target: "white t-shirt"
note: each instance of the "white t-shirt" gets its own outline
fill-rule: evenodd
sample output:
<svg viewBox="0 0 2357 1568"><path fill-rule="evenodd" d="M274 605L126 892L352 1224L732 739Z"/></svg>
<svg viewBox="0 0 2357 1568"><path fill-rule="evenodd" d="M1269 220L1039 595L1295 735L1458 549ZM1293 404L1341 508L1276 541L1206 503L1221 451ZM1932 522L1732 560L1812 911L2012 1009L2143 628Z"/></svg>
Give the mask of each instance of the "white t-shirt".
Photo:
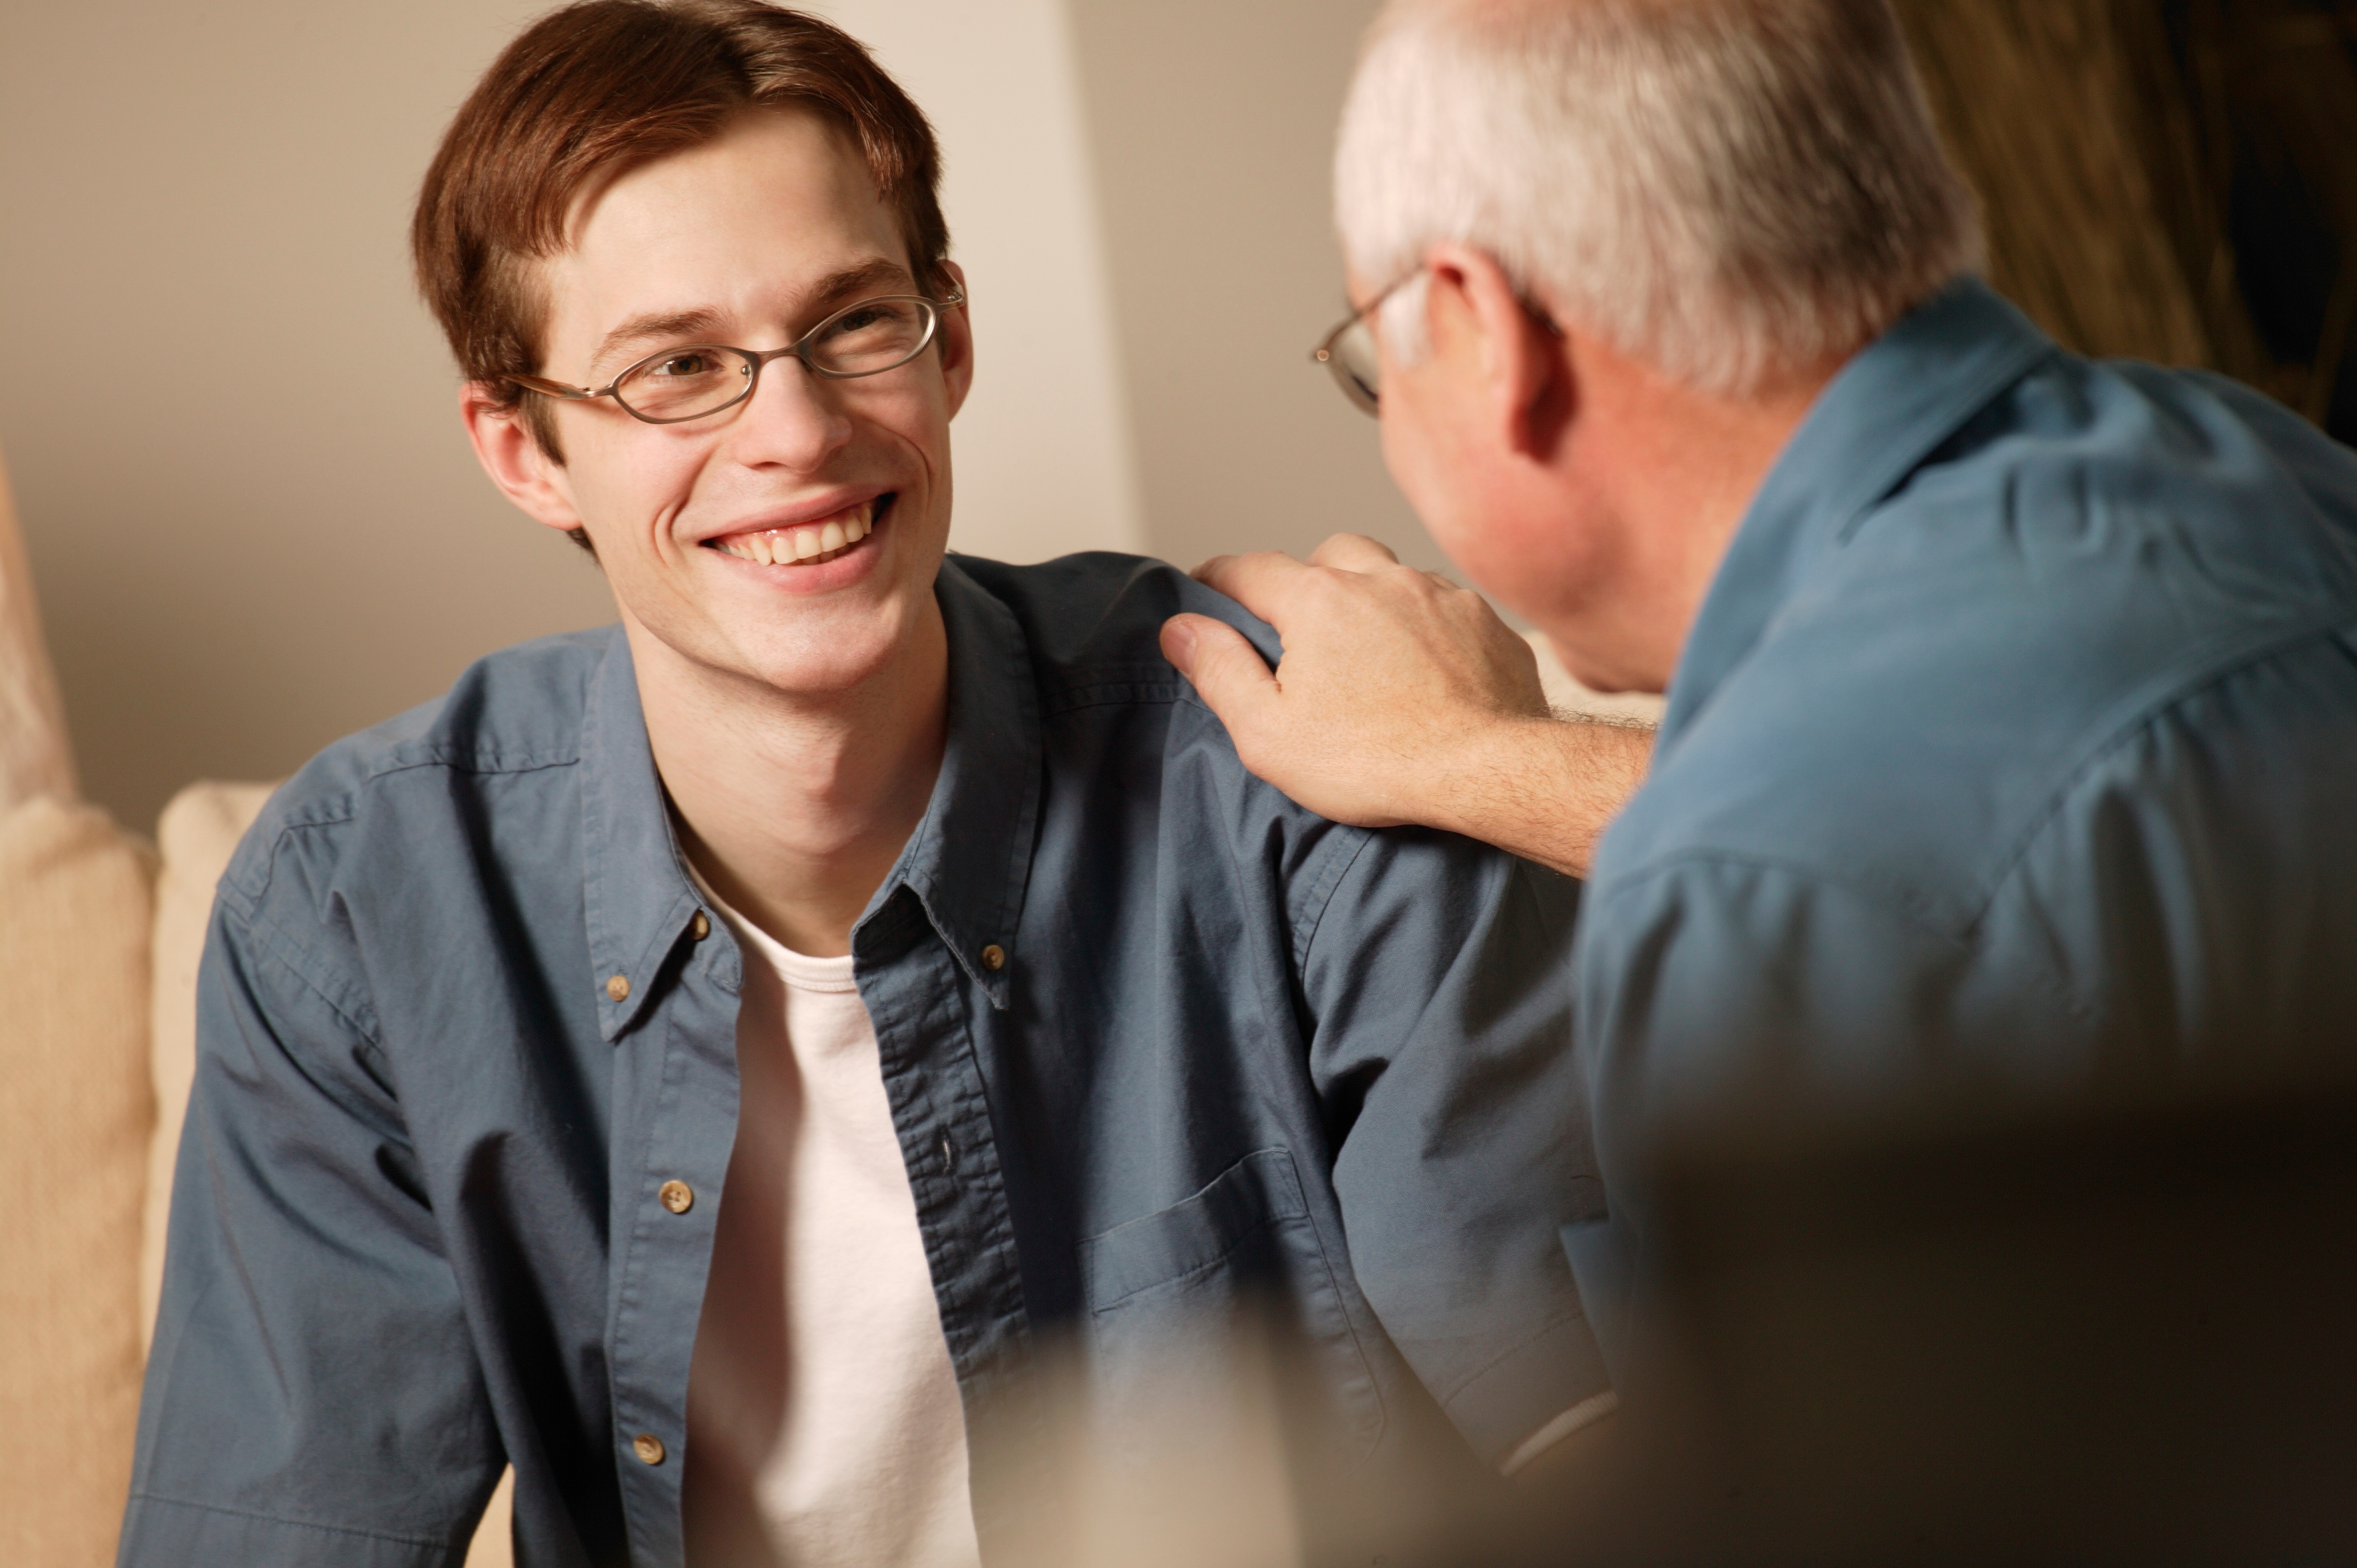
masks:
<svg viewBox="0 0 2357 1568"><path fill-rule="evenodd" d="M936 1306L912 1197L882 1081L877 1036L855 986L852 958L817 959L790 951L715 897L710 902L737 938L746 963L737 1039L742 1102L690 1375L683 1501L685 1541L691 1564L791 1564L795 1568L978 1568L962 1405Z"/></svg>

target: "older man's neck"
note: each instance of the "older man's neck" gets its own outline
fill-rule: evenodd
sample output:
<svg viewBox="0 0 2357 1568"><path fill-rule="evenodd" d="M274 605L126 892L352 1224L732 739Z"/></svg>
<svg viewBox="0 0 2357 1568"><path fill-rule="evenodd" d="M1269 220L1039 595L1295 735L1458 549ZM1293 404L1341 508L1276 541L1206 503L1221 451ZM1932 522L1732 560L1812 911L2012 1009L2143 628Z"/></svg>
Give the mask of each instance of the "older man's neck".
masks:
<svg viewBox="0 0 2357 1568"><path fill-rule="evenodd" d="M851 691L823 702L793 701L748 681L716 676L662 649L639 657L640 686L655 759L672 804L683 847L702 877L732 908L792 950L818 957L847 954L851 929L925 813L941 767L946 737L946 639L937 613L892 662ZM646 636L633 627L634 651Z"/></svg>
<svg viewBox="0 0 2357 1568"><path fill-rule="evenodd" d="M1587 459L1619 521L1623 553L1616 581L1587 602L1591 636L1557 639L1585 644L1607 654L1611 668L1594 671L1617 688L1665 691L1701 606L1753 499L1820 392L1847 357L1838 356L1785 375L1754 394L1734 399L1696 392L1632 360L1622 360L1627 378L1594 399L1588 417L1601 425L1589 438Z"/></svg>

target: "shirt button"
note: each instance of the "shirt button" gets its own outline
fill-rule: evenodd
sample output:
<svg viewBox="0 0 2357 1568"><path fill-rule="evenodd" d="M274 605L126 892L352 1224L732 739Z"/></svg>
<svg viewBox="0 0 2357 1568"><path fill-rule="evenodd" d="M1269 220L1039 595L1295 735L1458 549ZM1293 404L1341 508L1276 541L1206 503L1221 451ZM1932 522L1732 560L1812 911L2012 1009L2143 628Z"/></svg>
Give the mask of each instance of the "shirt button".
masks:
<svg viewBox="0 0 2357 1568"><path fill-rule="evenodd" d="M699 910L694 915L691 924L691 930L694 940L701 941L709 935L710 922L705 912Z"/></svg>
<svg viewBox="0 0 2357 1568"><path fill-rule="evenodd" d="M996 972L1003 968L1006 961L1006 955L1003 948L995 943L986 945L981 950L980 958L985 969Z"/></svg>
<svg viewBox="0 0 2357 1568"><path fill-rule="evenodd" d="M636 1457L648 1466L659 1466L664 1461L666 1451L663 1443L652 1434L641 1433L633 1438L631 1446Z"/></svg>
<svg viewBox="0 0 2357 1568"><path fill-rule="evenodd" d="M659 1190L659 1198L663 1207L674 1215L683 1214L691 1208L694 1200L694 1194L688 1184L673 1178L662 1184Z"/></svg>
<svg viewBox="0 0 2357 1568"><path fill-rule="evenodd" d="M619 1003L627 999L630 992L630 983L625 975L618 973L608 978L605 984L606 994L613 1001Z"/></svg>

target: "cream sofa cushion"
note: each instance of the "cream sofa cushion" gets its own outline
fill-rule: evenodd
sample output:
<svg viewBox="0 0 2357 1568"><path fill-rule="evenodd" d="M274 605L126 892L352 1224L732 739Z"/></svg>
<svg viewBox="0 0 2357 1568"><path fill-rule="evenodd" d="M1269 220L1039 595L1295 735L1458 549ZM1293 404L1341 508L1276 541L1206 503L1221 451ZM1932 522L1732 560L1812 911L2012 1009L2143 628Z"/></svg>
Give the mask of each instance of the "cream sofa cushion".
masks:
<svg viewBox="0 0 2357 1568"><path fill-rule="evenodd" d="M145 1227L139 1277L140 1324L143 1349L152 1337L159 1291L172 1176L193 1072L197 973L218 883L238 843L271 794L274 785L201 782L184 789L167 804L156 829L162 864L156 885L153 944L155 979L150 1029L151 1069L157 1117L146 1170Z"/></svg>
<svg viewBox="0 0 2357 1568"><path fill-rule="evenodd" d="M128 1477L142 1362L136 1305L145 1155L156 1114L146 1064L151 872L146 854L96 810L41 794L0 810L0 968L9 990L0 1012L0 1424L13 1450L0 1470L0 1561L15 1568L93 1568L112 1561Z"/></svg>
<svg viewBox="0 0 2357 1568"><path fill-rule="evenodd" d="M8 489L5 467L0 467L0 811L40 794L70 800L75 792L70 750L63 727L59 699L42 637L27 561Z"/></svg>

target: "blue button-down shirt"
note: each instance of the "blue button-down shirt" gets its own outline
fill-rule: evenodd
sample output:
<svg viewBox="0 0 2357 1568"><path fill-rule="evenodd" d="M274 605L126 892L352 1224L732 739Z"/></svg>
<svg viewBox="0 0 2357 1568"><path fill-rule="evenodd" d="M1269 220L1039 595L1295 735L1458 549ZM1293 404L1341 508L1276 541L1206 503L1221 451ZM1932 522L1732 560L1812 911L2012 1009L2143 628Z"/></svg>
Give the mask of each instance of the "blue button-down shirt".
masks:
<svg viewBox="0 0 2357 1568"><path fill-rule="evenodd" d="M1629 1171L1663 1117L1788 1094L1836 1112L1961 1087L2003 1095L2058 1093L2118 1076L2357 1047L2357 456L2262 396L2216 377L2072 357L1980 284L1949 288L1853 360L1823 393L1758 493L1702 606L1674 677L1651 779L1600 843L1577 947L1579 1030L1594 1078L1603 1170L1617 1186L1613 1245L1599 1229L1568 1237L1589 1292L1614 1296L1641 1250L1641 1216L1624 1223Z"/></svg>
<svg viewBox="0 0 2357 1568"><path fill-rule="evenodd" d="M1155 650L1161 621L1181 608L1224 616L1274 650L1267 629L1167 566L1097 554L1021 569L953 557L939 576L951 668L947 754L927 815L854 931L853 950L968 1423L977 1525L988 1556L1018 1558L1027 1503L1039 1495L1037 1345L1060 1331L1077 1348L1092 1400L1117 1423L1173 1416L1122 1405L1157 1362L1215 1380L1232 1346L1185 1359L1256 1303L1303 1359L1283 1380L1313 1389L1305 1462L1374 1464L1446 1440L1491 1462L1605 1383L1555 1230L1600 1209L1567 1022L1574 883L1448 835L1353 831L1308 814L1243 772L1222 727ZM222 880L200 983L198 1070L174 1191L169 1256L122 1556L130 1564L442 1563L463 1543L505 1459L514 1464L516 1532L531 1563L679 1563L689 1365L738 1111L736 1032L742 957L683 870L623 639L610 629L524 645L476 665L443 701L330 748L274 797ZM660 1197L672 1180L696 1194L682 1213Z"/></svg>

